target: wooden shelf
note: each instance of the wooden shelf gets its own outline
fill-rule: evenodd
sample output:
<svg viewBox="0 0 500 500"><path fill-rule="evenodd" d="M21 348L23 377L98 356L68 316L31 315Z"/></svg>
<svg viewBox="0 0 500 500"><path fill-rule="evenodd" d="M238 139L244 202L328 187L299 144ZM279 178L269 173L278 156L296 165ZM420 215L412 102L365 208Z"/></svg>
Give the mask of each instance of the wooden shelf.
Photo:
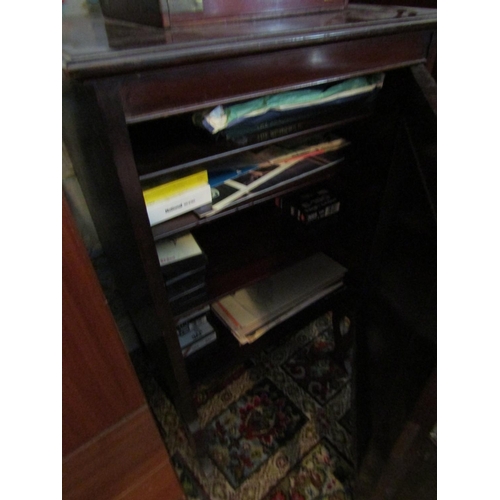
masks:
<svg viewBox="0 0 500 500"><path fill-rule="evenodd" d="M281 187L277 186L274 190L253 197L248 199L242 198L241 201L209 217L203 218L198 217L194 212L187 213L175 218L156 225L151 228L154 240L157 241L166 237L170 237L183 232L201 227L238 212L239 213L247 209L272 200L276 197L285 195L299 189L306 188L315 184L326 183L332 180L344 166L343 162L327 169L296 180Z"/></svg>
<svg viewBox="0 0 500 500"><path fill-rule="evenodd" d="M319 251L332 254L316 239L310 238L311 233L309 228L286 216L270 202L252 208L241 213L236 217L227 217L193 231L196 240L208 258L206 278L207 284L207 296L203 304L197 304L193 309L212 302L243 287L265 278L286 267ZM337 223L336 215L324 220L322 233L334 233ZM186 311L178 315L177 319L190 312Z"/></svg>
<svg viewBox="0 0 500 500"><path fill-rule="evenodd" d="M129 132L140 180L143 186L158 183L164 178L182 171L194 171L210 167L210 163L249 151L319 133L332 131L367 118L373 112L373 102L360 101L338 106L329 106L312 119L304 122L304 128L294 132L285 126L280 128L284 133L242 146L219 135L211 136L209 132L192 124L191 114L185 114L129 126ZM275 128L274 133L280 130Z"/></svg>
<svg viewBox="0 0 500 500"><path fill-rule="evenodd" d="M193 384L203 381L205 382L215 378L221 374L227 373L233 367L259 355L262 350L283 342L293 333L304 327L311 321L331 309L332 300L342 296L347 292L345 287L332 293L275 327L251 344L241 345L226 327L214 316L210 316L210 321L217 333L217 340L213 343L186 358L186 367ZM217 366L214 366L213 359L217 359Z"/></svg>

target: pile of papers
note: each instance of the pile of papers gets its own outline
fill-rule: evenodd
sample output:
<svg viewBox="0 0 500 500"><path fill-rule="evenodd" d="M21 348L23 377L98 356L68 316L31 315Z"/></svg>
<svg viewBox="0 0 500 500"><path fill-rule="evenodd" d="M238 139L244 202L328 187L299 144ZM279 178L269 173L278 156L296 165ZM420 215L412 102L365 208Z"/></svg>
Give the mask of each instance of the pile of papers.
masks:
<svg viewBox="0 0 500 500"><path fill-rule="evenodd" d="M243 288L232 294L226 296L211 305L212 309L217 316L231 331L241 344L254 342L270 329L342 286L344 277L347 269L321 252L316 254L250 286Z"/></svg>

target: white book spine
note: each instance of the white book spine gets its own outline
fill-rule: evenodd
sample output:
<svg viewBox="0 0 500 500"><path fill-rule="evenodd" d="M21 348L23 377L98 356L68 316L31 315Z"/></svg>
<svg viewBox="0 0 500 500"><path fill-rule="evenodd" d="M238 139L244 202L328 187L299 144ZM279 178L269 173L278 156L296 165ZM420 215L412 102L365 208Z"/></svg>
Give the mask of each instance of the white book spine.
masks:
<svg viewBox="0 0 500 500"><path fill-rule="evenodd" d="M152 226L159 223L173 218L208 204L212 201L210 185L206 184L189 190L174 196L166 198L146 205L149 221Z"/></svg>

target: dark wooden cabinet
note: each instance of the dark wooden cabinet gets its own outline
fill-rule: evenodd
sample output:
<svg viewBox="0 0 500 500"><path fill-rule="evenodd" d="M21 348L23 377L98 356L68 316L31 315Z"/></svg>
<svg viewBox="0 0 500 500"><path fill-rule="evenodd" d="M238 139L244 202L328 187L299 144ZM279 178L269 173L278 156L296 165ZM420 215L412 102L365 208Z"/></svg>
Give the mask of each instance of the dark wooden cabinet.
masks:
<svg viewBox="0 0 500 500"><path fill-rule="evenodd" d="M186 25L165 30L93 18L64 20L63 125L65 142L126 306L169 394L189 428L197 434L197 414L192 399L192 384L252 354L325 308L349 311L356 319L356 403L359 407L360 450L372 431L375 385L385 377L377 375L373 329L379 320L407 325L411 340L402 340L397 326L392 330L396 340L385 337L379 341L391 361L385 364L389 380L401 367L398 363L414 364L408 387L417 393L432 362L430 354L423 369L412 351L419 338L431 343L435 330L435 263L436 133L435 84L426 71L435 61L436 11L431 9L378 7L352 5L342 10L268 19ZM301 131L302 136L328 130L350 140L349 159L340 169L296 182L203 220L190 213L150 228L140 184L170 172L184 172L257 146L229 146L206 141L190 122L193 111L287 90L299 89L377 72L385 72L384 86L371 106L349 106L332 115L328 123ZM175 321L156 255L154 242L190 229L208 255L208 303L255 280L268 275L319 249L350 269L346 287L271 331L253 344L241 347L228 332L220 331L216 343L188 358L183 358L176 334ZM343 209L336 220L312 227L297 226L282 217L272 201L276 196L317 184L333 186L340 191ZM417 399L408 394L408 407Z"/></svg>

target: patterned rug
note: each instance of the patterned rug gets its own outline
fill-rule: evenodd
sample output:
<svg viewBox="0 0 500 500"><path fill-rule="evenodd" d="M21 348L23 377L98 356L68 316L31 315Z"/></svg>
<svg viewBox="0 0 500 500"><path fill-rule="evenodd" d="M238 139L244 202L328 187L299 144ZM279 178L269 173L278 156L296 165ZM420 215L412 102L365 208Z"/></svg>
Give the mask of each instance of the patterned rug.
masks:
<svg viewBox="0 0 500 500"><path fill-rule="evenodd" d="M328 403L347 382L350 378L344 367L335 362L333 355L335 348L335 343L331 335L331 331L327 330L316 337L296 352L282 365L284 369L296 382L300 386L321 405Z"/></svg>
<svg viewBox="0 0 500 500"><path fill-rule="evenodd" d="M237 488L249 477L267 461L297 433L306 421L306 417L269 379L265 378L253 387L206 426L206 431L209 453L215 463L229 482L233 488Z"/></svg>
<svg viewBox="0 0 500 500"><path fill-rule="evenodd" d="M165 443L187 498L191 500L324 500L351 499L354 471L351 433L351 390L349 365L341 366L333 360L334 345L332 330L332 317L330 313L321 317L294 335L285 343L263 353L247 367L238 367L223 380L214 385L197 387L195 396L201 425L206 431L209 455L213 465L212 473L206 474L201 470L173 406L152 377L138 370L149 403L159 423Z"/></svg>

